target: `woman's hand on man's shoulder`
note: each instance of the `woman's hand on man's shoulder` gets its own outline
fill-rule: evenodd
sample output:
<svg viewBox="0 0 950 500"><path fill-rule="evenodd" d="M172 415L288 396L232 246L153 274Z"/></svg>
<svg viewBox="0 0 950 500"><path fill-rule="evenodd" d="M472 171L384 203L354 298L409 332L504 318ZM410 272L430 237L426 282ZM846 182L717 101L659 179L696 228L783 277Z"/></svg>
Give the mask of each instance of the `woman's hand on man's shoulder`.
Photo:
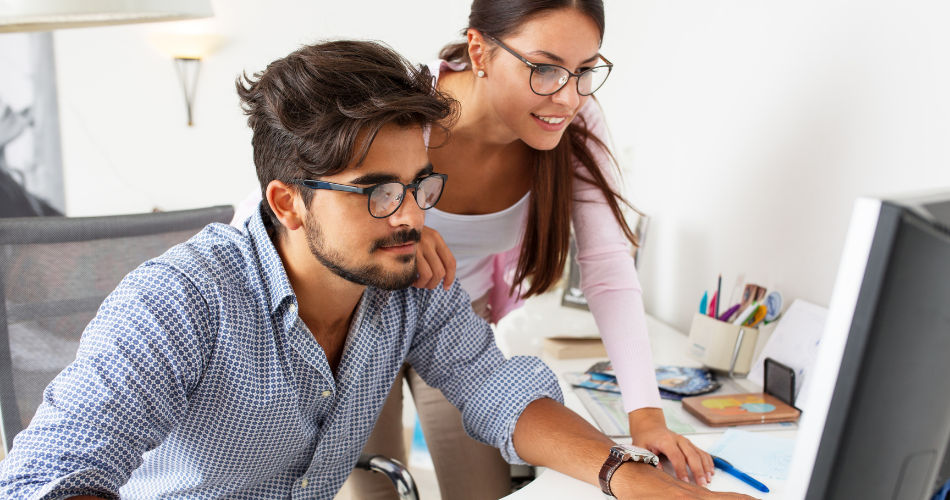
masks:
<svg viewBox="0 0 950 500"><path fill-rule="evenodd" d="M436 230L423 226L421 238L417 246L416 258L418 278L412 285L419 288L435 289L441 281L445 290L450 288L455 279L456 271L456 260L441 236Z"/></svg>

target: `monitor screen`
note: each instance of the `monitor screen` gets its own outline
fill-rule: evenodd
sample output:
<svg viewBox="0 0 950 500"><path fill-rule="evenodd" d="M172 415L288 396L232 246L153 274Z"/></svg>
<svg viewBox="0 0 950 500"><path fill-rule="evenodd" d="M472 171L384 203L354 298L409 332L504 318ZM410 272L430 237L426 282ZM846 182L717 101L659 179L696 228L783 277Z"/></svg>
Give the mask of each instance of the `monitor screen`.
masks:
<svg viewBox="0 0 950 500"><path fill-rule="evenodd" d="M943 476L945 455L950 434L950 318L950 193L914 200L891 200L861 199L856 203L832 298L825 329L812 377L817 382L809 400L809 411L803 413L785 498L800 500L863 499L929 500Z"/></svg>

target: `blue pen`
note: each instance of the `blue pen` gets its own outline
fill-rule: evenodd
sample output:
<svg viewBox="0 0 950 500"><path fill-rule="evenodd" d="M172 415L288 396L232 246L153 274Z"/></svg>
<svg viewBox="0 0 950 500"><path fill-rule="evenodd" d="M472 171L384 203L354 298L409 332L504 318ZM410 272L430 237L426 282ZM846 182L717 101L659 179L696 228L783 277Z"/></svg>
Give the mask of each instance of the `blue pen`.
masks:
<svg viewBox="0 0 950 500"><path fill-rule="evenodd" d="M768 493L769 491L768 487L755 479L740 471L733 466L727 461L718 457L713 456L714 465L729 474L739 479L749 485L762 492Z"/></svg>
<svg viewBox="0 0 950 500"><path fill-rule="evenodd" d="M700 314L705 315L707 310L708 292L704 292L704 294L700 303L699 310Z"/></svg>

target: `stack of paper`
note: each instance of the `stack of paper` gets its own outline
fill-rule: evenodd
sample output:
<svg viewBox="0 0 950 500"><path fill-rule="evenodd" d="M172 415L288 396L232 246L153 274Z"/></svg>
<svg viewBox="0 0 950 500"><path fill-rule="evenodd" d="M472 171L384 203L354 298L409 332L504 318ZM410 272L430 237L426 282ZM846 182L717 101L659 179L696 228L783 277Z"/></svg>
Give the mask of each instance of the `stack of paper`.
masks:
<svg viewBox="0 0 950 500"><path fill-rule="evenodd" d="M808 379L815 361L828 309L800 300L796 300L782 316L774 332L771 336L748 374L748 379L760 386L764 385L764 359L769 357L795 370L796 384L795 390L796 396L794 403L799 409L806 411L808 395Z"/></svg>
<svg viewBox="0 0 950 500"><path fill-rule="evenodd" d="M750 475L758 475L783 480L787 479L789 468L791 463L794 446L794 440L777 438L759 433L754 433L733 429L729 429L708 452L727 461L739 470Z"/></svg>

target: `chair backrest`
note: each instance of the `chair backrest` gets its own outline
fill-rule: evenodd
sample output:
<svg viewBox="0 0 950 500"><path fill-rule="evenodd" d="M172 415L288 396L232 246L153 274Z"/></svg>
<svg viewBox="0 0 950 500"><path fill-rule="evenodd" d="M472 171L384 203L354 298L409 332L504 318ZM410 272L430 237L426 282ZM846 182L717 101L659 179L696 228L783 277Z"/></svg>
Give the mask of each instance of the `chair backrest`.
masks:
<svg viewBox="0 0 950 500"><path fill-rule="evenodd" d="M16 435L29 424L42 400L43 391L56 375L75 359L81 335L105 298L127 274L146 261L160 255L173 246L188 239L212 222L229 223L235 211L229 205L195 210L88 218L46 217L0 219L0 419L4 451L9 451Z"/></svg>

